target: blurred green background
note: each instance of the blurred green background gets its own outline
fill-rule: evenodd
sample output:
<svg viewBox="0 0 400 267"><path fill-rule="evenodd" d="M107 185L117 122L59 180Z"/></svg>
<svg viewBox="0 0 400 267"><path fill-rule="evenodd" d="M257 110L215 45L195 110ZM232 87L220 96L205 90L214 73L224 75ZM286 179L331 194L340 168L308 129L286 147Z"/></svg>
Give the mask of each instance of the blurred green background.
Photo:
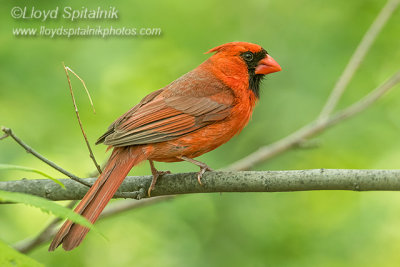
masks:
<svg viewBox="0 0 400 267"><path fill-rule="evenodd" d="M277 140L315 118L326 100L335 82L364 33L386 1L382 0L300 0L278 1L255 0L247 1L135 1L88 1L83 5L89 8L116 6L121 17L117 20L82 21L72 22L62 19L48 21L14 20L9 12L15 5L47 9L70 6L79 10L83 4L79 1L55 2L7 1L1 6L0 53L0 124L12 128L17 135L44 155L77 175L85 177L93 168L76 120L61 62L70 67L84 79L92 95L98 114L93 114L79 82L73 78L73 84L85 129L92 143L101 135L112 121L150 92L160 88L197 66L209 56L202 53L213 47L231 41L247 41L262 45L282 65L283 71L269 76L262 86L262 94L252 120L241 134L222 147L199 158L217 170L240 159L258 148ZM365 193L324 191L289 193L233 193L182 196L173 200L124 213L97 223L98 228L108 237L109 241L92 232L79 248L69 253L59 249L54 253L47 253L47 245L35 249L30 256L48 266L343 266L394 266L400 261L400 195L395 192L373 192ZM366 111L317 137L318 147L311 149L295 149L257 166L256 170L279 170L321 168L399 168L400 150L400 88L397 88ZM377 86L400 68L400 13L398 9L381 33L352 81L339 106L343 107L355 101ZM107 26L120 27L154 27L162 29L162 35L153 37L76 37L72 38L16 37L11 34L14 27L41 27ZM53 217L23 205L0 205L0 239L10 244L38 233ZM0 163L34 167L58 177L64 177L26 153L9 138L0 142ZM198 171L192 165L184 163L159 164L158 168L175 172ZM0 180L41 177L16 171L1 171ZM130 172L136 176L151 173L147 162ZM99 162L108 158L104 146L95 146L94 150Z"/></svg>

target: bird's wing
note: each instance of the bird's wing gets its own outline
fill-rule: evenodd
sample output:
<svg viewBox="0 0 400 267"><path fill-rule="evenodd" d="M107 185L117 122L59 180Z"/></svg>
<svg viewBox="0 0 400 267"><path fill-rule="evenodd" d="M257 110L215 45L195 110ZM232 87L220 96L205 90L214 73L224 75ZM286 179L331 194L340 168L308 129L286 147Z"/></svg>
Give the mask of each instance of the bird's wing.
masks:
<svg viewBox="0 0 400 267"><path fill-rule="evenodd" d="M172 140L197 130L205 126L224 119L230 115L231 110L234 100L233 94L223 85L215 86L209 90L204 85L204 80L194 80L189 83L185 79L184 81L173 83L165 88L154 92L146 97L137 105L114 122L103 136L99 138L98 143L102 142L107 145L111 145L115 147L156 143ZM186 87L185 90L175 90L182 85L192 86L191 90Z"/></svg>

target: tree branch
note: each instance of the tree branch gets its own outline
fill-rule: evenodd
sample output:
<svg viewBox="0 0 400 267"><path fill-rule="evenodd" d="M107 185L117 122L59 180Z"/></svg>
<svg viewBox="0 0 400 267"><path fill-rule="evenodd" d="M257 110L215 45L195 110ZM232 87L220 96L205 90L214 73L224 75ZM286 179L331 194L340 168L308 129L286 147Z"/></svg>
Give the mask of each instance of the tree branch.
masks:
<svg viewBox="0 0 400 267"><path fill-rule="evenodd" d="M399 5L399 0L388 0L387 2L373 22L370 27L364 35L362 39L349 61L343 72L337 81L327 101L320 114L319 119L323 120L328 118L336 106L342 95L364 58L367 53L375 40L393 13Z"/></svg>
<svg viewBox="0 0 400 267"><path fill-rule="evenodd" d="M188 173L170 174L162 176L157 182L157 186L152 193L153 196L160 196L197 193L238 192L280 192L322 190L386 191L400 191L400 170L357 170L335 169L317 169L315 170L271 171L220 172L207 172L203 177L203 186L199 185L196 178L197 173ZM0 182L0 190L32 194L54 200L77 200L82 198L87 191L86 187L69 179L59 179L65 185L66 189L62 188L50 180L42 179L40 180L29 180ZM119 189L123 191L141 191L145 192L152 180L152 176L128 176ZM92 182L96 178L87 178Z"/></svg>
<svg viewBox="0 0 400 267"><path fill-rule="evenodd" d="M5 134L0 138L0 140L4 139L10 136L11 137L22 147L24 148L26 152L31 154L43 162L75 181L82 184L88 186L86 187L91 187L91 184L88 183L84 180L69 172L43 156L36 151L25 143L13 133L13 131L9 128L2 126L1 129Z"/></svg>
<svg viewBox="0 0 400 267"><path fill-rule="evenodd" d="M0 140L4 139L8 137L12 137L18 144L26 150L26 152L31 154L37 158L51 167L55 169L64 174L73 180L86 186L90 188L92 184L87 181L84 179L78 177L62 168L53 162L43 156L29 146L14 134L12 130L3 126L0 129L5 133L4 135L0 137ZM117 197L124 198L137 198L138 196L138 192L118 192L120 193L116 193Z"/></svg>
<svg viewBox="0 0 400 267"><path fill-rule="evenodd" d="M308 124L284 138L267 146L261 147L261 148L227 167L230 170L249 170L254 166L288 150L307 139L314 136L330 127L331 127L344 120L352 117L370 106L391 89L400 82L400 70L380 86L358 101L350 106L328 117L328 120L323 120L317 119Z"/></svg>

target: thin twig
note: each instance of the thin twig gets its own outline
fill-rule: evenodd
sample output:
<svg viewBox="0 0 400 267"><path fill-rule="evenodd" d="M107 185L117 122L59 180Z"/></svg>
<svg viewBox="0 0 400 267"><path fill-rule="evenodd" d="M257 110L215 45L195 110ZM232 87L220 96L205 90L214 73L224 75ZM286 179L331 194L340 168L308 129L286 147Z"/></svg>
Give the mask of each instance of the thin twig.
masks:
<svg viewBox="0 0 400 267"><path fill-rule="evenodd" d="M400 83L400 71L399 71L381 85L364 97L350 106L342 110L337 112L330 118L328 122L328 126L331 126L341 121L354 116L364 110L375 102L388 92L398 84Z"/></svg>
<svg viewBox="0 0 400 267"><path fill-rule="evenodd" d="M85 132L82 124L77 106L72 88L72 87L68 71L71 71L82 83L88 95L94 111L95 113L95 110L88 90L83 80L73 71L68 67L66 67L63 62L64 69L67 77L69 88L73 102L74 107L78 122L82 133L89 151L90 157L99 173L100 175L102 171L100 167L95 158Z"/></svg>
<svg viewBox="0 0 400 267"><path fill-rule="evenodd" d="M369 49L393 13L399 5L399 0L388 0L385 6L383 7L378 15L373 22L370 27L364 35L362 39L349 61L343 72L339 78L332 91L328 99L319 116L319 119L322 120L327 119L334 109L355 73L355 72L359 67Z"/></svg>
<svg viewBox="0 0 400 267"><path fill-rule="evenodd" d="M48 165L75 181L80 183L90 188L91 184L86 181L85 180L78 177L59 166L41 155L32 148L25 143L13 133L13 132L10 128L2 127L1 126L1 130L6 134L2 137L6 136L5 137L9 136L13 138L19 145L25 149L25 151L31 154Z"/></svg>
<svg viewBox="0 0 400 267"><path fill-rule="evenodd" d="M2 140L10 136L9 135L8 133L4 133L4 135L0 137L0 140ZM3 129L6 127L2 126L1 129L3 132L4 130Z"/></svg>
<svg viewBox="0 0 400 267"><path fill-rule="evenodd" d="M2 136L2 139L7 138L5 137L11 136L19 145L23 147L26 151L53 168L57 170L73 180L86 186L86 187L90 187L93 185L89 182L88 182L84 179L82 179L64 169L41 155L29 146L14 134L12 130L3 126L2 125L1 130L6 134ZM118 192L114 195L120 198L135 198L140 197L140 193L138 196L138 192Z"/></svg>
<svg viewBox="0 0 400 267"><path fill-rule="evenodd" d="M66 67L63 63L65 69L73 74L74 74L75 77L79 79L84 87L85 90L89 99L91 105L93 109L93 112L96 113L95 109L91 96L87 87L83 79L72 70L72 69L67 66Z"/></svg>
<svg viewBox="0 0 400 267"><path fill-rule="evenodd" d="M97 177L98 175L98 170L96 169L92 169L91 171L87 173L87 177ZM101 163L100 167L102 171L105 167L108 161L106 160L105 160Z"/></svg>
<svg viewBox="0 0 400 267"><path fill-rule="evenodd" d="M336 125L339 122L352 117L360 112L370 106L391 89L400 82L400 72L398 72L380 86L375 89L369 94L347 108L337 112L333 115L329 116L327 120L316 120L308 124L284 138L283 138L278 141L267 146L262 147L244 158L230 165L227 169L232 170L249 170L254 166L288 150L307 139L321 132L329 127Z"/></svg>

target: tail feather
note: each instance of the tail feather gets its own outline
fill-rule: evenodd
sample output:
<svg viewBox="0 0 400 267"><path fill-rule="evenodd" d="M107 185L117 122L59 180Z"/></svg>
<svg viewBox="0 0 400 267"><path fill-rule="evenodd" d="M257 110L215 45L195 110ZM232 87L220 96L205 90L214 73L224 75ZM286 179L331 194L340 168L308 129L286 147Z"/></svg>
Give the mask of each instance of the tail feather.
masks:
<svg viewBox="0 0 400 267"><path fill-rule="evenodd" d="M113 196L133 166L136 165L147 158L139 147L121 147L114 149L110 158L103 172L86 194L74 211L83 216L93 223L97 220L102 211ZM56 235L49 248L49 251L54 251L62 243L65 250L71 250L79 245L89 231L89 228L74 223L70 221L66 221Z"/></svg>

